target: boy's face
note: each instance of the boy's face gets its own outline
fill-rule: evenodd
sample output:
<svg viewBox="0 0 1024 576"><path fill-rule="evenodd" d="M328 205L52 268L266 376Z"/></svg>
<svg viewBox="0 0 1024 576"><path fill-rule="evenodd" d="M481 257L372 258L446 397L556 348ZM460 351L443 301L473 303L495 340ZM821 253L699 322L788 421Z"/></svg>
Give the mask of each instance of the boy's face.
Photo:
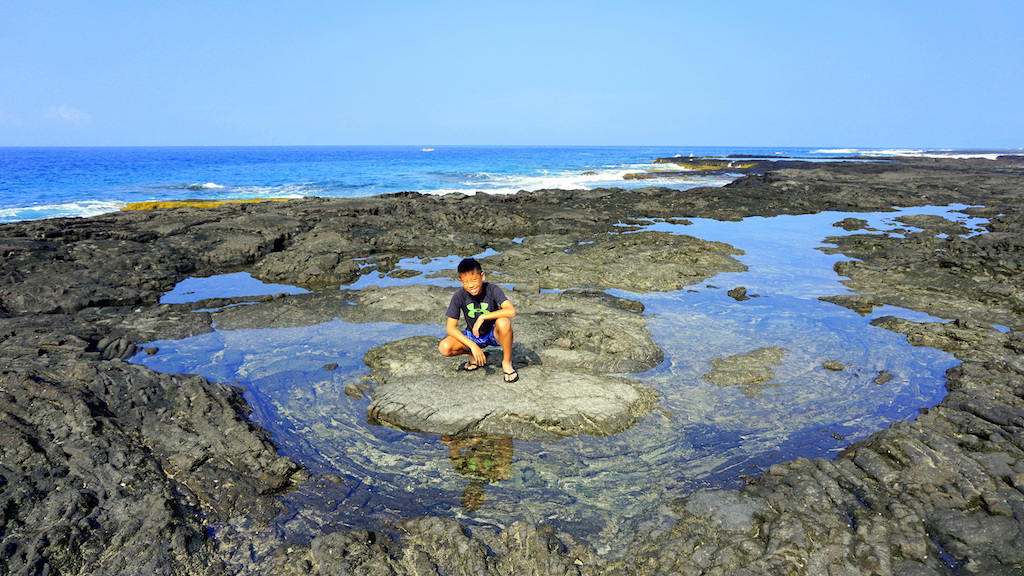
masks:
<svg viewBox="0 0 1024 576"><path fill-rule="evenodd" d="M464 289L471 295L476 296L480 294L482 290L482 285L485 279L485 273L478 271L472 271L460 275L459 278Z"/></svg>

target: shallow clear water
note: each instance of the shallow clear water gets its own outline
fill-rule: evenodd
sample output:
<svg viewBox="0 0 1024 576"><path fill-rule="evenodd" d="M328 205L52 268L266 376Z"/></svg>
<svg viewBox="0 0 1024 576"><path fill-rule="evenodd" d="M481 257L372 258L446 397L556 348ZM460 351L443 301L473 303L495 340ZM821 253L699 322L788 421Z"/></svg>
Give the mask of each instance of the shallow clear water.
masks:
<svg viewBox="0 0 1024 576"><path fill-rule="evenodd" d="M219 298L244 297L281 294L295 294L308 293L308 290L289 285L264 283L243 272L204 278L190 278L181 282L172 290L160 297L160 303L167 304L198 302L206 299Z"/></svg>
<svg viewBox="0 0 1024 576"><path fill-rule="evenodd" d="M659 511L658 504L705 486L734 486L772 464L796 457L827 457L896 420L909 419L944 396L944 372L957 363L952 356L934 349L911 347L903 336L869 325L874 316L889 314L920 321L937 319L908 310L884 306L865 317L817 297L848 293L831 267L841 258L818 251L825 237L849 234L831 224L849 216L867 219L878 229L908 228L891 220L902 214L949 214L951 208L918 208L877 215L832 213L723 222L697 219L691 227L653 222L650 227L725 242L744 250L748 272L721 275L683 291L644 294L616 293L645 303L651 332L667 358L658 368L635 376L662 393L657 409L634 428L610 437L580 436L549 443L514 441L510 461L501 462L503 481L481 483L441 439L367 424L365 399L349 399L343 389L369 372L361 360L367 349L413 335L443 335L443 327L384 323L356 325L336 320L304 328L222 331L178 341L153 342L161 351L135 360L159 371L197 373L214 380L243 384L255 412L253 418L269 429L285 453L324 476L285 497L292 510L279 519L277 528L299 541L329 526L358 526L385 529L398 519L429 513L458 517L468 522L504 526L517 519L551 523L610 553L639 532L665 529L671 521ZM721 387L705 379L713 359L748 353L763 347L785 350L768 383ZM428 272L454 266L448 258L422 262L410 258L402 267ZM364 277L358 285L431 282L425 275L401 281L373 276ZM729 289L744 285L751 299L740 302L727 295ZM202 284L220 279L193 279L187 290L203 296ZM823 368L828 359L847 365L841 372ZM955 213L949 217L974 227L980 222ZM485 439L494 453L501 440Z"/></svg>

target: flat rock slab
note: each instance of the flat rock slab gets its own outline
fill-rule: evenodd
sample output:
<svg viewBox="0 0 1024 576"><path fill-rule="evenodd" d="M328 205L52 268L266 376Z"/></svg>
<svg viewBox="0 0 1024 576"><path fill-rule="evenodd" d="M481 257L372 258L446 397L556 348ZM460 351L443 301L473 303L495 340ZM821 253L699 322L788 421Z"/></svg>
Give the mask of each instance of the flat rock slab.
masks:
<svg viewBox="0 0 1024 576"><path fill-rule="evenodd" d="M744 252L721 242L712 242L685 235L677 235L666 232L644 231L623 233L600 233L584 241L577 241L578 235L534 235L501 253L483 259L484 269L493 271L492 279L504 282L537 282L543 289L564 289L578 287L618 288L635 292L673 291L698 283L722 272L742 272L747 267L734 257Z"/></svg>
<svg viewBox="0 0 1024 576"><path fill-rule="evenodd" d="M655 390L635 380L576 369L533 366L519 368L520 380L514 383L504 382L498 354L492 351L487 366L470 372L456 370L460 359L440 357L436 351L438 339L430 337L415 337L383 345L370 351L366 358L377 384L366 414L375 422L404 430L442 435L477 434L504 435L527 440L554 440L578 434L610 435L627 429L643 418L658 398Z"/></svg>

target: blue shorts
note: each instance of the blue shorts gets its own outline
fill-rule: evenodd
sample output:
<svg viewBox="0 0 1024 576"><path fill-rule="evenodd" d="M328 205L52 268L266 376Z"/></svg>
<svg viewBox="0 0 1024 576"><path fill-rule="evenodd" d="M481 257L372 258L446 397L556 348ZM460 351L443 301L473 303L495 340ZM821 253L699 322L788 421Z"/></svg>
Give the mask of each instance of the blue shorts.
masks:
<svg viewBox="0 0 1024 576"><path fill-rule="evenodd" d="M500 346L496 338L493 330L487 334L477 337L473 335L472 331L468 330L463 330L462 334L469 338L473 342L482 347L493 346Z"/></svg>

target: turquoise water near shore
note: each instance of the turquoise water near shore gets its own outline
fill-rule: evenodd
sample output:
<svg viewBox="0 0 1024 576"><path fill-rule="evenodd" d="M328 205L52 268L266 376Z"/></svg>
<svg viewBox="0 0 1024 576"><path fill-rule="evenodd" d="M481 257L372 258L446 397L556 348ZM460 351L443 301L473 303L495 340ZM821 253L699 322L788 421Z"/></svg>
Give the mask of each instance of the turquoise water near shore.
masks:
<svg viewBox="0 0 1024 576"><path fill-rule="evenodd" d="M724 176L625 181L622 175L654 168L651 162L659 157L744 155L820 159L836 156L870 158L931 155L992 157L995 153L982 151L868 150L828 148L777 148L666 146L569 146L547 147L525 146L342 146L336 147L214 147L0 148L0 222L56 217L90 216L118 210L127 203L152 200L329 197L351 197L403 191L431 193L461 192L510 193L547 188L582 189L662 185L680 189L725 184L733 178Z"/></svg>
<svg viewBox="0 0 1024 576"><path fill-rule="evenodd" d="M303 328L220 331L183 340L153 342L160 352L134 360L159 371L192 373L245 386L255 419L270 430L283 451L322 476L284 497L290 510L277 521L279 528L298 540L316 534L321 524L386 530L398 520L423 514L441 514L475 524L503 527L517 520L551 524L610 552L640 531L655 532L672 524L658 505L701 488L738 486L744 475L757 475L772 464L796 457L827 457L897 420L910 419L945 396L944 372L958 362L949 354L930 348L912 347L903 336L869 324L875 316L894 315L917 321L942 321L914 311L884 306L865 316L817 298L849 293L832 268L842 257L821 252L825 237L850 233L831 225L851 215L868 220L871 228L895 234L909 227L892 219L905 214L941 214L977 231L981 222L956 211L963 206L909 208L896 212L873 214L826 213L724 222L696 218L691 225L650 222L646 228L728 243L746 252L738 258L750 268L746 272L722 274L682 291L638 294L616 291L616 295L644 302L652 335L666 355L660 367L635 376L661 393L657 409L635 427L610 437L579 436L552 443L515 441L508 479L483 487L484 504L472 513L461 506L465 489L473 483L451 465L448 447L437 436L409 433L366 422L367 399L346 397L344 388L369 372L361 359L369 348L413 335L443 336L441 325L357 324L335 321ZM713 359L767 347L787 350L769 382L748 386L720 386L705 379ZM182 282L164 301L195 301L216 296L283 292L287 287L263 285L243 274ZM422 271L418 277L398 279L372 274L361 279L359 286L446 282L427 275L454 266L455 258L403 263L403 268ZM751 299L739 302L727 294L735 286L746 287ZM823 368L827 360L846 365L840 372Z"/></svg>

